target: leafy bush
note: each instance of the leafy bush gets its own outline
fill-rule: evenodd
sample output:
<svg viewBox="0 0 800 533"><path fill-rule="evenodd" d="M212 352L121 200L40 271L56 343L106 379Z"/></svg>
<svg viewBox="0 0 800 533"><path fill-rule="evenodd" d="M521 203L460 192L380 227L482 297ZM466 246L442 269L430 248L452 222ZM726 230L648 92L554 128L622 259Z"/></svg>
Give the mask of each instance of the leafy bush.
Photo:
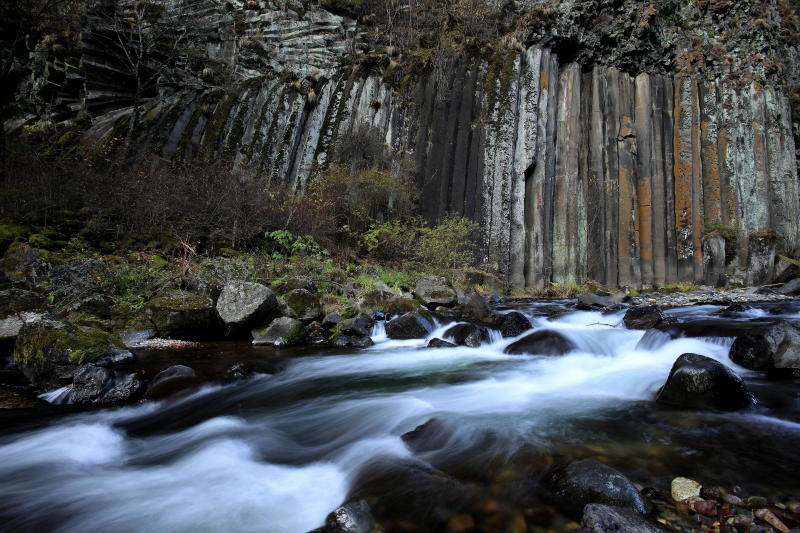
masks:
<svg viewBox="0 0 800 533"><path fill-rule="evenodd" d="M423 267L446 268L455 269L468 267L477 263L478 241L480 227L478 223L467 218L449 214L439 225L424 231L420 237L415 254L415 258Z"/></svg>

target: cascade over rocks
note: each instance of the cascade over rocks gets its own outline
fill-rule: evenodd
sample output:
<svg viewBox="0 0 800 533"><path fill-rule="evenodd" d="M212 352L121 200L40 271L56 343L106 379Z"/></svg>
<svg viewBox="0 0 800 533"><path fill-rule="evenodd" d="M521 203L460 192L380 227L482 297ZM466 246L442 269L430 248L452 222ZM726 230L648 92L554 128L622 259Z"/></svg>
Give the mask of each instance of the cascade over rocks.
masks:
<svg viewBox="0 0 800 533"><path fill-rule="evenodd" d="M508 354L553 355L563 355L576 349L576 345L571 341L556 331L550 330L541 330L530 334L515 342L506 347L504 352Z"/></svg>
<svg viewBox="0 0 800 533"><path fill-rule="evenodd" d="M730 359L737 364L751 370L757 370L775 373L793 374L800 375L800 328L797 323L783 320L778 323L760 330L753 331L737 336L729 352Z"/></svg>
<svg viewBox="0 0 800 533"><path fill-rule="evenodd" d="M504 338L515 337L531 329L532 325L529 319L521 313L517 311L513 311L502 315L498 318L500 332Z"/></svg>
<svg viewBox="0 0 800 533"><path fill-rule="evenodd" d="M546 475L543 481L544 487L550 491L549 497L557 505L572 515L579 516L587 504L596 503L615 505L640 513L645 513L645 504L636 487L622 474L616 470L602 463L592 460L585 459L571 462L565 465L557 465Z"/></svg>
<svg viewBox="0 0 800 533"><path fill-rule="evenodd" d="M675 362L665 383L658 393L656 401L663 404L679 407L705 409L734 410L748 407L754 404L754 398L741 378L727 367L715 360L699 354L688 353L680 356Z"/></svg>
<svg viewBox="0 0 800 533"><path fill-rule="evenodd" d="M477 347L484 343L488 343L490 339L489 329L485 327L472 324L458 324L448 329L443 335L447 338L452 338L456 345L473 347Z"/></svg>

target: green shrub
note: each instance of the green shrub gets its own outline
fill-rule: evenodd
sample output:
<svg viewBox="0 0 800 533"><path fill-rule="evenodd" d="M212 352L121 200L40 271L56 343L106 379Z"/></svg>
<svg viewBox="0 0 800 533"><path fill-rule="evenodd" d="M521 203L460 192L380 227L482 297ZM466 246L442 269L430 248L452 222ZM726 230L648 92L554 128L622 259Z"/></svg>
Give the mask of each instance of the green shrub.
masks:
<svg viewBox="0 0 800 533"><path fill-rule="evenodd" d="M432 228L425 228L418 241L414 257L420 264L422 268L432 268L440 269L445 268L454 269L470 267L477 263L478 241L480 227L478 223L467 218L455 215L448 215L441 223Z"/></svg>
<svg viewBox="0 0 800 533"><path fill-rule="evenodd" d="M113 296L117 305L126 310L134 311L142 309L154 294L170 280L170 274L168 268L157 262L150 261L142 262L125 262L109 267L101 281L102 287Z"/></svg>

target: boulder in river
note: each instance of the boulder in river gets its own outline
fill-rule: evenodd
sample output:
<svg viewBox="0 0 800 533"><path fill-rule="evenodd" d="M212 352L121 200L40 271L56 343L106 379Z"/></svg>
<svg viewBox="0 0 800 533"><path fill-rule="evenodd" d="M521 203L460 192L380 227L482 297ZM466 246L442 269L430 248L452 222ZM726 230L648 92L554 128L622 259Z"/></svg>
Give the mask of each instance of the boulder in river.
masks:
<svg viewBox="0 0 800 533"><path fill-rule="evenodd" d="M569 514L576 516L580 515L586 505L592 503L601 503L623 507L641 513L645 513L645 504L639 492L629 479L617 470L595 460L583 459L554 467L545 477L543 485L550 492L549 496L555 504Z"/></svg>
<svg viewBox="0 0 800 533"><path fill-rule="evenodd" d="M504 338L515 337L520 335L532 328L530 320L523 314L517 311L513 311L499 316L497 321L499 324L499 328L501 333Z"/></svg>
<svg viewBox="0 0 800 533"><path fill-rule="evenodd" d="M458 324L448 329L444 335L447 338L452 338L454 343L461 346L477 347L490 341L490 336L488 328L472 324Z"/></svg>
<svg viewBox="0 0 800 533"><path fill-rule="evenodd" d="M155 375L146 393L146 397L152 399L166 397L180 390L197 383L197 379L195 371L191 368L183 365L173 365Z"/></svg>
<svg viewBox="0 0 800 533"><path fill-rule="evenodd" d="M763 371L780 374L800 374L800 327L795 323L788 321L781 321L776 324L738 336L731 347L729 354L731 360L737 364L751 370Z"/></svg>
<svg viewBox="0 0 800 533"><path fill-rule="evenodd" d="M795 278L775 290L775 292L782 295L791 296L796 296L800 295L800 278Z"/></svg>
<svg viewBox="0 0 800 533"><path fill-rule="evenodd" d="M541 330L532 333L513 343L503 351L508 354L555 355L563 355L575 349L576 345L571 341L558 332L551 330Z"/></svg>
<svg viewBox="0 0 800 533"><path fill-rule="evenodd" d="M92 363L80 366L74 373L73 383L69 396L69 402L76 404L120 404L138 399L144 390L143 383L133 374L122 373Z"/></svg>
<svg viewBox="0 0 800 533"><path fill-rule="evenodd" d="M263 345L286 346L298 345L305 341L307 335L305 327L301 321L290 317L281 317L272 321L267 327L254 329L252 333L254 345Z"/></svg>
<svg viewBox="0 0 800 533"><path fill-rule="evenodd" d="M627 329L647 329L654 328L665 321L666 317L658 306L646 306L627 310L623 318L623 322Z"/></svg>
<svg viewBox="0 0 800 533"><path fill-rule="evenodd" d="M414 295L427 307L432 310L439 306L451 307L455 305L458 301L456 292L449 286L444 278L437 276L428 276L419 280L414 288Z"/></svg>
<svg viewBox="0 0 800 533"><path fill-rule="evenodd" d="M277 298L271 290L265 286L257 283L245 282L227 283L223 288L217 301L216 308L221 319L228 328L247 328L263 320L278 307Z"/></svg>
<svg viewBox="0 0 800 533"><path fill-rule="evenodd" d="M456 344L437 338L435 338L428 342L427 348L437 348L454 347L458 346Z"/></svg>
<svg viewBox="0 0 800 533"><path fill-rule="evenodd" d="M461 313L463 320L474 322L484 322L490 319L491 315L488 303L484 297L475 291L474 293L470 294L466 303L462 306Z"/></svg>
<svg viewBox="0 0 800 533"><path fill-rule="evenodd" d="M444 447L453 435L453 428L439 418L431 418L430 420L401 435L401 438L408 447L415 453L421 453L440 449Z"/></svg>
<svg viewBox="0 0 800 533"><path fill-rule="evenodd" d="M680 407L707 409L732 410L749 407L755 402L743 380L726 366L711 358L693 353L685 353L676 360L664 385L659 391L656 401L662 404Z"/></svg>
<svg viewBox="0 0 800 533"><path fill-rule="evenodd" d="M420 312L409 312L386 323L386 333L389 338L394 339L407 339L424 338L434 330L434 323Z"/></svg>
<svg viewBox="0 0 800 533"><path fill-rule="evenodd" d="M586 505L583 511L582 526L584 531L591 533L667 533L668 530L657 523L649 520L641 514L626 508L606 504L593 503Z"/></svg>

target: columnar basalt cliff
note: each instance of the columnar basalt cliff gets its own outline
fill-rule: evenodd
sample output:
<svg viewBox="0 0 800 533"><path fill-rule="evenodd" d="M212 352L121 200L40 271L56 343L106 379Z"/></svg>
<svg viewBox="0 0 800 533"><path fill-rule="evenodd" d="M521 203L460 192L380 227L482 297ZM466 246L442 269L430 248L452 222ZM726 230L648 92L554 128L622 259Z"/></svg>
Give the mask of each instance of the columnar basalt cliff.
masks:
<svg viewBox="0 0 800 533"><path fill-rule="evenodd" d="M744 77L679 72L627 73L611 65L570 62L555 46L512 44L488 57L464 56L448 67L447 76L423 74L402 85L387 83L379 73L351 67L341 59L355 47L359 31L355 21L316 6L300 12L270 4L259 10L233 9L209 0L203 3L204 30L193 36L200 52L229 71L232 81L222 88L192 75L188 66L164 85L170 89L150 101L136 134L136 146L154 148L167 159L230 158L237 164L255 167L268 179L290 184L299 193L326 168L339 142L360 132L382 140L390 151L407 155L415 162L424 217L435 222L451 211L480 221L484 229L483 253L515 287L591 279L613 286L644 286L690 281L714 284L768 282L772 277L776 252L800 252L800 201L790 107L786 93L775 84ZM89 29L83 37L85 80L84 107L98 113L87 135L101 138L116 135L130 110L119 105L120 91L108 85L113 62L92 37L104 29L89 16Z"/></svg>

